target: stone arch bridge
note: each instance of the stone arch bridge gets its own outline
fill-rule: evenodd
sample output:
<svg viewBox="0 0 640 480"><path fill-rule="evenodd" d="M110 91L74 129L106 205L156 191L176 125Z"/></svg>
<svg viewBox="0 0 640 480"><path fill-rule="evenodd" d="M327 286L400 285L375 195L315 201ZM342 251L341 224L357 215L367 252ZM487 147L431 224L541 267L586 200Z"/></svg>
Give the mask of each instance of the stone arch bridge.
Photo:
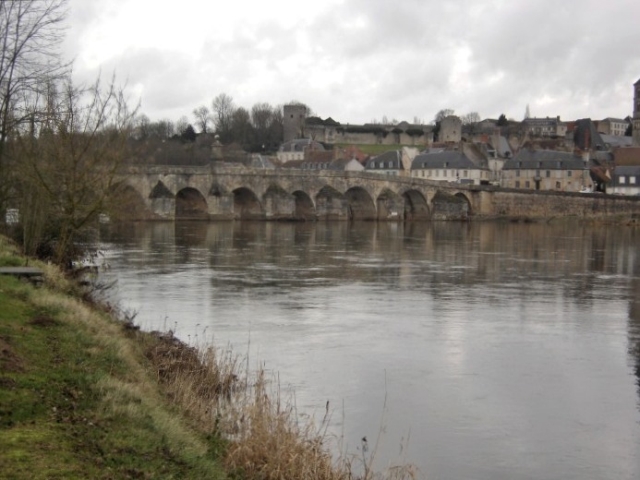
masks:
<svg viewBox="0 0 640 480"><path fill-rule="evenodd" d="M640 198L603 195L499 189L493 186L468 185L362 172L281 170L254 169L245 167L222 167L209 165L195 167L173 166L151 166L129 167L121 176L123 197L133 205L129 210L136 218L176 219L180 218L205 219L320 220L373 220L396 221L427 220L465 220L473 216L483 217L548 218L562 216L594 217L623 213L640 214Z"/></svg>

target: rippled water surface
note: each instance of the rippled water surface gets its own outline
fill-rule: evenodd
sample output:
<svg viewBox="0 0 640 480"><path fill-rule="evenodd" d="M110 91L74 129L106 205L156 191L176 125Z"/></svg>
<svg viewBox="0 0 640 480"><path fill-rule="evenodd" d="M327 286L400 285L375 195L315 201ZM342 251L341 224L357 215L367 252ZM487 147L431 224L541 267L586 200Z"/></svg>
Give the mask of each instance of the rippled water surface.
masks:
<svg viewBox="0 0 640 480"><path fill-rule="evenodd" d="M232 344L236 351L278 373L284 387L292 386L299 411L322 417L328 400L332 411L331 431L344 437L350 451L356 452L363 435L372 443L383 430L377 455L378 466L399 459L401 453L431 479L640 479L640 420L638 378L640 371L640 231L631 228L607 226L443 223L406 225L365 223L278 224L257 222L201 223L137 223L105 232L104 239L111 276L118 278L117 296L125 307L138 311L137 322L147 329L174 329L179 337L193 343L212 336L217 345Z"/></svg>

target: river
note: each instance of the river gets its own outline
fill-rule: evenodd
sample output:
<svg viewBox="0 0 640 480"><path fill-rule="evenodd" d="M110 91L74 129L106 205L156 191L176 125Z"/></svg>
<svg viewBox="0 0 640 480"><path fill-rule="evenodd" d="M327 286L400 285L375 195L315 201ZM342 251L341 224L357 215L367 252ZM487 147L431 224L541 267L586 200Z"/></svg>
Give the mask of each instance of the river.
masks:
<svg viewBox="0 0 640 480"><path fill-rule="evenodd" d="M114 294L124 308L137 311L136 322L146 329L171 329L186 342L231 345L236 352L278 374L283 389L295 391L295 403L300 413L323 417L327 400L332 413L330 432L341 437L348 450L359 454L360 438L367 437L370 449L381 431L376 457L377 467L403 458L418 466L427 479L640 479L640 229L621 226L587 226L576 223L546 224L485 223L346 223L191 222L185 223L139 223L103 231L103 247L111 278L118 279Z"/></svg>

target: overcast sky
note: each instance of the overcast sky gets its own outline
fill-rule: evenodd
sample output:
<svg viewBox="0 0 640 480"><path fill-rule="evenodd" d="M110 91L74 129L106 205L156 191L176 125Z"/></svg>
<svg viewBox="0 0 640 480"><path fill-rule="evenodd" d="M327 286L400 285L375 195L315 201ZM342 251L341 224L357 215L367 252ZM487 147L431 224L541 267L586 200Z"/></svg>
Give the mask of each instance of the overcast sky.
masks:
<svg viewBox="0 0 640 480"><path fill-rule="evenodd" d="M621 117L632 114L632 84L640 78L640 0L436 0L324 0L313 2L282 0L261 1L69 0L69 26L64 53L73 60L75 80L86 81L115 72L119 81L127 82L130 98L140 100L142 112L154 120L193 117L191 111L202 104L210 107L212 98L223 92L231 96L236 104L248 108L259 101L277 105L296 100L306 103L322 118L331 117L342 123L363 123L386 118L411 121L416 117L428 124L440 109L450 108L460 115L476 110L483 119L503 114L521 121L528 103L532 117L559 116L563 119Z"/></svg>

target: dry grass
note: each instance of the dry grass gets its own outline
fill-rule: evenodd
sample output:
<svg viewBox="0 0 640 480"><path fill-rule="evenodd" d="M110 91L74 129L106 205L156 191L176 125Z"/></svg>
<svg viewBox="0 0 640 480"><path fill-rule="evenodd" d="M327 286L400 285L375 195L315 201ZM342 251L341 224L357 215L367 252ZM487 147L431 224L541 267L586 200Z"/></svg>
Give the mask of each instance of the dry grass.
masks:
<svg viewBox="0 0 640 480"><path fill-rule="evenodd" d="M416 470L411 464L393 467L384 472L375 472L372 467L375 456L375 448L370 452L362 451L362 455L348 455L336 460L331 455L330 441L326 433L328 413L318 426L311 420L303 422L290 401L283 400L277 382L269 381L263 369L253 373L243 370L244 363L230 352L222 352L213 347L200 350L182 343L170 333L166 334L155 333L157 341L149 345L146 354L154 367L157 377L170 399L181 411L185 411L195 424L206 433L219 435L228 441L222 460L231 473L241 478L269 480L295 480L302 479L335 480L414 479L419 477Z"/></svg>

